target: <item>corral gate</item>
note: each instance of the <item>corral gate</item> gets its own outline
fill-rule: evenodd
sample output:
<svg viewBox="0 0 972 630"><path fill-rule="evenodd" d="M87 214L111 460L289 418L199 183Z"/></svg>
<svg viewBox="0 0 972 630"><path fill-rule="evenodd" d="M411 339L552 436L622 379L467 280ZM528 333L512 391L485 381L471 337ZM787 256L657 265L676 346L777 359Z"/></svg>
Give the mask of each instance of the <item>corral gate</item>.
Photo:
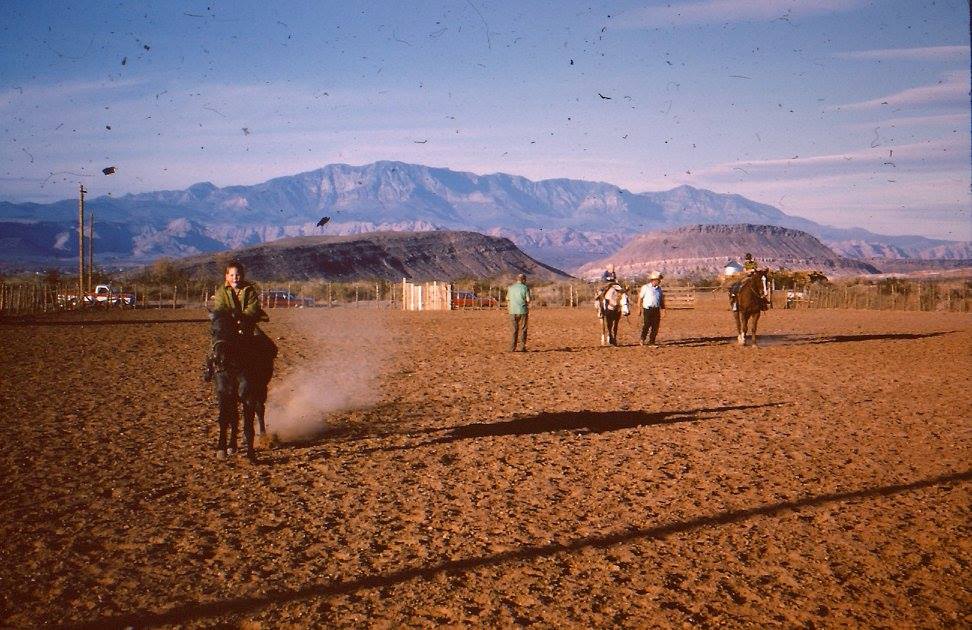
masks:
<svg viewBox="0 0 972 630"><path fill-rule="evenodd" d="M696 302L696 295L694 287L688 287L675 286L663 288L665 307L668 309L694 309Z"/></svg>
<svg viewBox="0 0 972 630"><path fill-rule="evenodd" d="M402 284L402 306L403 310L421 311L426 310L450 310L452 304L453 284L435 282L419 284L410 283L403 279Z"/></svg>

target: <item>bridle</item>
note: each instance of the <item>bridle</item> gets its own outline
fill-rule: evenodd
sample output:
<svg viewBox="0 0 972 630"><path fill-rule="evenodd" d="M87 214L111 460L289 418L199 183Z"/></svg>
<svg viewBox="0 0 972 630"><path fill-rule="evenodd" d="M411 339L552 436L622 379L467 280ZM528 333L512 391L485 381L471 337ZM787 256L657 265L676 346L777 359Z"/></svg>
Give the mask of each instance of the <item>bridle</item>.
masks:
<svg viewBox="0 0 972 630"><path fill-rule="evenodd" d="M749 277L748 288L757 299L763 299L767 295L763 291L763 286L762 279L765 278L765 273L755 273ZM758 292L754 286L754 285L758 284L760 289ZM757 282L758 278L760 282Z"/></svg>

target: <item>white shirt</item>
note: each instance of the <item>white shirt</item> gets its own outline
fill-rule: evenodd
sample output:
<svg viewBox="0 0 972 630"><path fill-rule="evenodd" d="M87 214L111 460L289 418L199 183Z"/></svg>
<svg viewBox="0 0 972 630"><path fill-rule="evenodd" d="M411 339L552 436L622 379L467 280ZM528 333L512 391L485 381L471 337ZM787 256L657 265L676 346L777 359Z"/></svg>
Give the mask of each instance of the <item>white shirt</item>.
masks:
<svg viewBox="0 0 972 630"><path fill-rule="evenodd" d="M643 308L657 308L661 307L662 293L660 286L655 286L649 283L642 286L639 293L639 301Z"/></svg>

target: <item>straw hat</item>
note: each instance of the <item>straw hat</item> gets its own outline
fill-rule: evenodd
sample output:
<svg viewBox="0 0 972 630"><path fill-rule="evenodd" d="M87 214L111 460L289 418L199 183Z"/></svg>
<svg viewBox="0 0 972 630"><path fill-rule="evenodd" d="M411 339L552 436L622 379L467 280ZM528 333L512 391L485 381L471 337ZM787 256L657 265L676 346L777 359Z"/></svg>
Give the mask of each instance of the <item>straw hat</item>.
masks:
<svg viewBox="0 0 972 630"><path fill-rule="evenodd" d="M652 271L648 279L651 280L660 280L663 278L663 274L657 271Z"/></svg>

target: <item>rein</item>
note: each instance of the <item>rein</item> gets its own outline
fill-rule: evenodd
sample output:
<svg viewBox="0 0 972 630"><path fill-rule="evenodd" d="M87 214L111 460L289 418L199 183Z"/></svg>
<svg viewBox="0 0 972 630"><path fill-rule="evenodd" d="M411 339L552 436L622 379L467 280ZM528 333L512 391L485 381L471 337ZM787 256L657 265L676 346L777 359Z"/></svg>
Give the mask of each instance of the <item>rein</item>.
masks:
<svg viewBox="0 0 972 630"><path fill-rule="evenodd" d="M756 284L757 276L749 276L748 282L744 283L749 291L759 300L764 299L765 295L762 291L758 292L754 286ZM762 288L762 284L760 281L760 288Z"/></svg>

